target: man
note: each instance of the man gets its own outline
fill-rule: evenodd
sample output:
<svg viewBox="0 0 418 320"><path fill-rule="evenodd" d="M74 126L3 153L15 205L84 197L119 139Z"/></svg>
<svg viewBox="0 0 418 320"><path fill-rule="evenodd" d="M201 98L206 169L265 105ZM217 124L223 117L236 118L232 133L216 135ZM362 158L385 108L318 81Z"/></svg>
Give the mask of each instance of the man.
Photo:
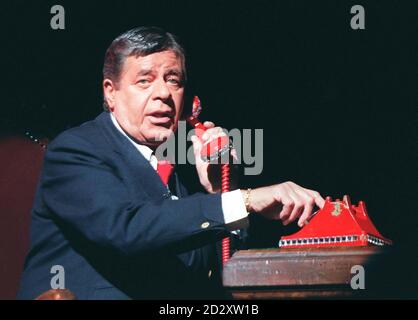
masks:
<svg viewBox="0 0 418 320"><path fill-rule="evenodd" d="M202 298L216 297L217 288L211 276L215 261L213 244L246 219L249 211L273 219L281 219L285 225L296 220L301 226L310 216L315 205L322 207L324 200L317 192L303 188L291 182L246 191L236 190L221 195L208 176L208 164L198 160L196 167L200 182L208 193L189 195L176 174L166 186L157 174L158 162L154 154L156 148L169 138L176 129L183 109L186 71L184 53L174 36L158 28L140 28L128 31L114 40L106 52L103 71L103 90L106 110L94 120L62 133L49 145L32 213L31 246L26 260L19 298L32 299L51 288L51 267L58 265L65 269L65 287L72 291L78 299ZM223 134L213 123L205 122L207 130L201 142L198 138L193 140L195 154L197 158L204 142ZM167 187L177 196L167 195Z"/></svg>

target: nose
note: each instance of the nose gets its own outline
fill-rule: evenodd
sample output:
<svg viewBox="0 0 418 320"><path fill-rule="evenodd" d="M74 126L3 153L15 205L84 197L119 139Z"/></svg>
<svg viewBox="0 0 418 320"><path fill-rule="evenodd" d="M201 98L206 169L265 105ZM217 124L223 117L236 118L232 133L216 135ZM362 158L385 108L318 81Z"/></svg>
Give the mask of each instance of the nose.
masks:
<svg viewBox="0 0 418 320"><path fill-rule="evenodd" d="M159 79L159 80L155 82L155 86L153 92L153 96L154 100L159 99L164 101L170 98L171 94L171 93L164 79Z"/></svg>

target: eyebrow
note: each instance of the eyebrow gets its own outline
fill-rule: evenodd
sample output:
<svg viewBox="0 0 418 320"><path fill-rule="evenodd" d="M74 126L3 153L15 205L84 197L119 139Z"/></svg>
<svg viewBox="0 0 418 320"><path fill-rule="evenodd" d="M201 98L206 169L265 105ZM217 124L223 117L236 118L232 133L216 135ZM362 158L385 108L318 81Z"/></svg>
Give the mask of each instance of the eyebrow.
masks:
<svg viewBox="0 0 418 320"><path fill-rule="evenodd" d="M165 73L165 77L166 76L174 75L177 76L181 78L183 78L183 72L180 70L176 68L172 68L174 69L170 69ZM138 71L137 76L145 76L153 73L153 70L151 69L140 69L142 70Z"/></svg>
<svg viewBox="0 0 418 320"><path fill-rule="evenodd" d="M137 74L137 76L142 76L151 74L153 71L150 69L141 69Z"/></svg>

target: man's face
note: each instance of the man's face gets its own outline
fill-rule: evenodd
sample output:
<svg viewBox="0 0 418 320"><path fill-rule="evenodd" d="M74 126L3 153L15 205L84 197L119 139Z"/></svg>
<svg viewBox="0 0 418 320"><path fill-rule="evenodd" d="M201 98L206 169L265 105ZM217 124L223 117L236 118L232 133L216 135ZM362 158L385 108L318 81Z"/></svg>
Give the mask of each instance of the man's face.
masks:
<svg viewBox="0 0 418 320"><path fill-rule="evenodd" d="M108 79L104 80L103 85L109 108L123 129L131 136L140 142L150 146L157 146L167 139L177 128L179 117L182 110L184 94L182 60L172 51L164 51L141 57L130 56L126 59L117 85Z"/></svg>

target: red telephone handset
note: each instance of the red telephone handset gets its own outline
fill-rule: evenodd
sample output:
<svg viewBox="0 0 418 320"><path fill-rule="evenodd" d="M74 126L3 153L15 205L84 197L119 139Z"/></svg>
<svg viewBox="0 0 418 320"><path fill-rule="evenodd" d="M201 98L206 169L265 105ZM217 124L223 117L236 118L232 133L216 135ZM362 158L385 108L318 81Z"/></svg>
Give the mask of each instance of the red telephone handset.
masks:
<svg viewBox="0 0 418 320"><path fill-rule="evenodd" d="M203 149L202 147L201 156L202 160L208 162L213 162L218 159L224 154L230 151L229 136L221 136L214 140L209 141L205 143ZM196 129L195 132L196 136L201 140L203 133L208 129L197 119L202 110L200 99L195 95L193 99L192 109L192 113L186 119L188 123Z"/></svg>
<svg viewBox="0 0 418 320"><path fill-rule="evenodd" d="M200 155L203 161L210 162L217 160L224 154L229 153L230 149L229 136L221 136L216 139L207 141L201 151ZM197 119L202 109L200 99L196 96L193 97L192 112L186 119L187 122L196 129L194 134L201 140L203 133L208 129ZM222 175L221 179L222 183L221 191L222 193L230 191L230 171L229 164L222 164L221 171L222 169ZM230 240L228 236L222 240L222 259L223 265L230 258Z"/></svg>

